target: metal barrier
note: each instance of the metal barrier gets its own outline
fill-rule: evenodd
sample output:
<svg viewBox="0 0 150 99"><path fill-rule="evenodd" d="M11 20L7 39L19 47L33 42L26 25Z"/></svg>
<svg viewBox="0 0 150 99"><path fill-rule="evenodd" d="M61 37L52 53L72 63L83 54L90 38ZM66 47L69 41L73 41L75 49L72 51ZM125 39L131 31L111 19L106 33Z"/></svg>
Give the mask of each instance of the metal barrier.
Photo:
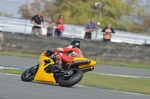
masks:
<svg viewBox="0 0 150 99"><path fill-rule="evenodd" d="M2 16L8 16L6 17L0 17L0 31L8 32L17 33L31 34L32 28L32 26L34 25L30 24L30 20L20 19L16 19L16 18L20 18L21 16L22 15L18 14L19 8L21 5L26 5L26 10L29 5L35 1L33 0L0 0L0 4L1 8ZM116 30L115 32L117 33L113 34L112 33L112 37L111 41L114 42L119 42L135 44L150 44L150 36L146 35L141 35L134 33L127 32L119 31ZM75 38L79 38L83 39L85 31L84 32L84 27L75 26L65 24L65 31L64 31L62 36L67 37ZM103 36L103 35L100 31L102 30L100 29L99 29L97 34L95 33L92 34L92 40L102 40ZM46 35L47 33L47 29L44 27L42 27L43 35ZM27 14L27 10L23 13ZM11 18L14 17L16 17L15 18ZM147 0L146 2L148 2ZM34 11L33 12L34 14Z"/></svg>
<svg viewBox="0 0 150 99"><path fill-rule="evenodd" d="M16 18L16 21L6 20L2 19L4 20L0 20L0 31L7 32L18 33L31 34L32 28L32 26L34 25L30 24L30 20L26 20L26 22L25 24L25 20L19 19L18 21ZM112 42L116 42L120 43L121 42L125 43L138 44L150 44L150 36L146 35L139 34L127 32L121 33L124 31L117 31L117 29L115 34L112 34L112 38L111 40ZM85 34L84 27L76 26L71 26L67 24L65 24L65 31L64 31L62 36L67 37L74 38L78 38L83 39L84 37L84 32ZM96 41L97 40L102 40L103 36L103 35L100 31L102 30L100 29L99 28L99 33L98 33ZM43 35L46 35L47 33L47 27L42 27ZM95 40L95 35L96 37L95 33L93 33L92 38L92 40ZM2 17L0 17L0 18L4 18Z"/></svg>

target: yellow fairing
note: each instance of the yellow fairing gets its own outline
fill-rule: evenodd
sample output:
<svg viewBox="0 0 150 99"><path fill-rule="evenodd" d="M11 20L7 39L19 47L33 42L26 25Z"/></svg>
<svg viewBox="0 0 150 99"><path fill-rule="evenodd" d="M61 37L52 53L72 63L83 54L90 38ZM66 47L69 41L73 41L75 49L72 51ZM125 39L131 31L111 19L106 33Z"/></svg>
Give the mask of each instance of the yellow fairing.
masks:
<svg viewBox="0 0 150 99"><path fill-rule="evenodd" d="M40 57L39 64L39 68L36 75L35 76L34 80L37 81L47 82L51 83L56 84L56 81L54 77L53 73L46 73L44 70L44 68L51 64L54 64L53 60L48 57L45 56L45 53L42 53ZM44 65L45 64L44 60L45 60L49 61L48 60L52 63Z"/></svg>
<svg viewBox="0 0 150 99"><path fill-rule="evenodd" d="M96 61L92 60L90 60L91 62L89 64L79 65L80 70L81 68L85 68L91 66L93 67L96 66ZM76 57L76 59L75 57L73 61L79 61L84 60L88 60L90 59L80 57Z"/></svg>

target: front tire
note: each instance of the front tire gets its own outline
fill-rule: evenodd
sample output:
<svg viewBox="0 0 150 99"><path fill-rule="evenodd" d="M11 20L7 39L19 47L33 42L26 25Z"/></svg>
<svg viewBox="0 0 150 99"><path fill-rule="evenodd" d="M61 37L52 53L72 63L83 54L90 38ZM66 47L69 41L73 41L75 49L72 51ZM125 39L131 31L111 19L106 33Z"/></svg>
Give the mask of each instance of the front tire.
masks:
<svg viewBox="0 0 150 99"><path fill-rule="evenodd" d="M73 71L73 74L71 76L67 77L65 77L65 75L59 77L58 80L58 84L61 86L66 87L70 87L76 84L82 79L83 75L83 73L80 69L76 68L73 68L68 71Z"/></svg>
<svg viewBox="0 0 150 99"><path fill-rule="evenodd" d="M35 66L34 66L28 69L22 73L21 78L22 81L30 82L30 81L34 80L34 78L37 72L39 66L37 65Z"/></svg>

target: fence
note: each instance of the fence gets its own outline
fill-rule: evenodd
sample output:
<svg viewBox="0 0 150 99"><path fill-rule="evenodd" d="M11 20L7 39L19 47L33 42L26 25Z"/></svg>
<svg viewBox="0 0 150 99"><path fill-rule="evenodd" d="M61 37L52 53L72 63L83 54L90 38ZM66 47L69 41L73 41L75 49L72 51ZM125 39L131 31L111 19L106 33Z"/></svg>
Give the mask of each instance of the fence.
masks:
<svg viewBox="0 0 150 99"><path fill-rule="evenodd" d="M1 31L6 32L18 33L31 34L32 26L32 24L28 23L31 21L29 20L26 21L27 23L22 19L11 19L11 20L4 17L0 17L0 27ZM135 44L150 44L150 36L146 35L142 35L140 34L127 32L119 31L118 32L117 29L115 34L112 34L112 42L119 42ZM79 38L83 39L84 35L84 27L83 27L72 25L65 24L65 32L64 30L63 36L68 37L75 38ZM102 30L100 29L99 28L99 33L98 33L96 41L97 40L102 40L103 36L103 35L100 31ZM46 35L47 33L47 28L43 27L42 29L43 33L43 35ZM95 39L95 35L93 32L92 38L93 40Z"/></svg>
<svg viewBox="0 0 150 99"><path fill-rule="evenodd" d="M0 17L0 31L8 32L17 33L31 34L32 26L30 23L30 20L20 18L21 16L22 15L18 14L19 7L22 5L26 5L26 6L30 5L33 0L0 0L0 15L3 17ZM131 33L127 32L119 31L116 30L116 33L112 35L112 42L121 42L135 44L150 44L150 36L146 35L142 35L135 33ZM84 27L83 27L72 25L65 24L65 30L62 36L75 38L79 38L83 39L84 35ZM102 40L103 34L101 33L101 29L99 29L97 34L95 33L93 33L92 38L94 40ZM44 36L47 32L47 29L43 27L42 30ZM28 13L26 12L25 12L26 14Z"/></svg>

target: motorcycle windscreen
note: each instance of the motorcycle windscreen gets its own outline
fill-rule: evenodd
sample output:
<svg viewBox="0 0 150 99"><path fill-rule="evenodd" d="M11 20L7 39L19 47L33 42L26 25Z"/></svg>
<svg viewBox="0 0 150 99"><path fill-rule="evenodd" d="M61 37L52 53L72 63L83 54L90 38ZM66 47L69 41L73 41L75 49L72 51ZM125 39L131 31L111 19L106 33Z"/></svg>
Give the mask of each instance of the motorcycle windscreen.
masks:
<svg viewBox="0 0 150 99"><path fill-rule="evenodd" d="M40 65L36 75L35 76L34 80L37 81L44 82L53 83L51 84L56 84L56 79L55 81L54 74L52 73L47 73L44 71L44 67L47 67L43 65L45 64L44 63L40 64Z"/></svg>

